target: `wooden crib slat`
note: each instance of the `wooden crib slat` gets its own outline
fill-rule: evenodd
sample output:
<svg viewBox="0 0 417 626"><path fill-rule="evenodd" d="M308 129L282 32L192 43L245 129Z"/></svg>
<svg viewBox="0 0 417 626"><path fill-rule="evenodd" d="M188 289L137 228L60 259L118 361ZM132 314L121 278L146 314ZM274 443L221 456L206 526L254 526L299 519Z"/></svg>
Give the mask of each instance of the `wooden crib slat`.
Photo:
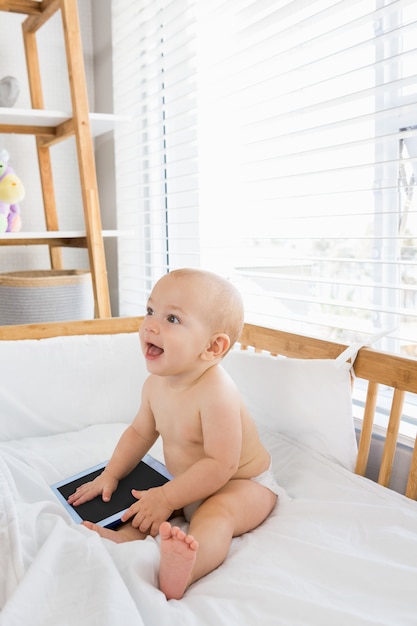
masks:
<svg viewBox="0 0 417 626"><path fill-rule="evenodd" d="M377 402L379 384L373 381L369 381L368 386L365 407L363 417L362 427L359 442L357 459L355 473L365 477L368 460L372 436L373 425Z"/></svg>
<svg viewBox="0 0 417 626"><path fill-rule="evenodd" d="M415 500L417 499L417 437L416 439L411 462L410 467L407 485L405 494L406 496Z"/></svg>
<svg viewBox="0 0 417 626"><path fill-rule="evenodd" d="M398 434L405 394L404 390L394 389L389 422L387 430L385 443L379 472L378 483L387 487L389 486L396 447Z"/></svg>

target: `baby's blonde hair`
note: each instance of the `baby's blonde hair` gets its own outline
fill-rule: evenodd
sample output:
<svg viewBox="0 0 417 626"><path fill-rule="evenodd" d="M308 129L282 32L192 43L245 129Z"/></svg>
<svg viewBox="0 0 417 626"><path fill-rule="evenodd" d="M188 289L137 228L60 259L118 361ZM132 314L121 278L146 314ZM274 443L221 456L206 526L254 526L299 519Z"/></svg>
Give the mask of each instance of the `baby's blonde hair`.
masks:
<svg viewBox="0 0 417 626"><path fill-rule="evenodd" d="M170 272L169 276L173 278L183 278L197 281L200 289L196 291L196 299L199 295L203 296L207 301L207 321L213 333L223 333L228 335L230 340L230 349L239 338L244 324L244 306L242 296L235 286L228 280L212 272L204 270L192 268L182 268Z"/></svg>

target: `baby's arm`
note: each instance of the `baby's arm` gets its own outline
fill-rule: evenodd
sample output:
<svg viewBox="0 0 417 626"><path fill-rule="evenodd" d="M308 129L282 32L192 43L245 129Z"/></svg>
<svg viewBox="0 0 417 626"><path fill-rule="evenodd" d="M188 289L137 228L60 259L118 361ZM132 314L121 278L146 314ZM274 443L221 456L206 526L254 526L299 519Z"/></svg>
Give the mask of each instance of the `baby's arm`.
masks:
<svg viewBox="0 0 417 626"><path fill-rule="evenodd" d="M128 426L120 438L112 455L104 471L94 480L80 486L68 499L69 504L76 506L88 501L101 494L104 501L109 501L120 480L132 471L157 439L158 435L152 413L146 401L142 401L141 406L132 424Z"/></svg>

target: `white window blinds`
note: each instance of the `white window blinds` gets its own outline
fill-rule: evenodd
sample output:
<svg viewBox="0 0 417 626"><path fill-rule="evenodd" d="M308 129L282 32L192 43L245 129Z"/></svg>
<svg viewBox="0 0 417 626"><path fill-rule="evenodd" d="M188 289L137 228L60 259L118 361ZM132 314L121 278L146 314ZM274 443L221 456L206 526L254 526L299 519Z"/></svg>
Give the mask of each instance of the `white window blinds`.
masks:
<svg viewBox="0 0 417 626"><path fill-rule="evenodd" d="M417 163L417 8L413 1L362 0L358 1L200 0L117 1L113 3L115 62L115 112L131 115L132 123L120 129L117 139L117 181L120 226L134 229L137 237L120 243L121 314L142 312L150 284L162 273L180 265L199 265L225 274L235 281L245 297L247 320L338 340L395 328L383 348L417 353L417 220L415 182Z"/></svg>
<svg viewBox="0 0 417 626"><path fill-rule="evenodd" d="M120 125L116 131L118 219L120 228L134 231L135 237L120 241L119 248L120 313L124 315L143 313L150 288L157 278L173 266L199 266L198 200L197 117L195 43L196 38L195 9L187 0L120 0L112 3L114 62L114 112L131 117L131 123Z"/></svg>

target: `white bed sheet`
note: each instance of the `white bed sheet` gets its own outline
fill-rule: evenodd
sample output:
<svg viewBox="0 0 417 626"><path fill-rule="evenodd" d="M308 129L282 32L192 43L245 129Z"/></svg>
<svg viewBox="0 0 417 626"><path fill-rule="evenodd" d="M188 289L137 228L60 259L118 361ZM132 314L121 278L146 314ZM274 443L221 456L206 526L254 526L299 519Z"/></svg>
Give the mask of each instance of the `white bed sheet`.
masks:
<svg viewBox="0 0 417 626"><path fill-rule="evenodd" d="M49 488L49 484L109 457L125 424L95 425L77 432L0 443L0 625L5 626L60 626L181 625L224 625L231 626L276 625L359 626L366 625L415 626L417 622L417 504L359 477L285 437L262 429L262 437L272 454L274 470L278 480L288 493L261 527L233 541L228 559L221 567L193 585L181 601L167 601L156 585L159 559L158 541L152 538L133 544L114 544L72 522ZM158 445L152 452L160 458L161 451Z"/></svg>

